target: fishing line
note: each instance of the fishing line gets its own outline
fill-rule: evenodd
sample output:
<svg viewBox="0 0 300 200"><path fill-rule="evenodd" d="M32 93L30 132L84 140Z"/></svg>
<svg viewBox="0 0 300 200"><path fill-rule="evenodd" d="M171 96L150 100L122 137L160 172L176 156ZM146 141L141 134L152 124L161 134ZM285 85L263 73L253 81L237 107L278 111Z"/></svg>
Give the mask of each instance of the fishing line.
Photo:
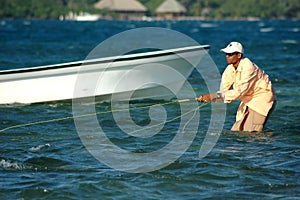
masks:
<svg viewBox="0 0 300 200"><path fill-rule="evenodd" d="M164 122L159 123L148 127L142 128L131 132L128 134L131 134L145 130L158 126L162 125L162 124L171 122L176 120L194 111L194 113L192 117L187 121L189 122L186 122L182 130L184 130L188 124L194 117L196 113L196 111L205 105L207 104L203 104L201 105L196 108L186 112L178 116Z"/></svg>
<svg viewBox="0 0 300 200"><path fill-rule="evenodd" d="M104 114L113 113L125 111L129 111L139 109L144 109L157 106L162 106L177 103L181 103L188 102L196 99L183 99L181 100L177 100L164 103L160 103L152 105L143 106L126 109L118 109L109 111L105 111L90 113L81 115L64 117L62 118L57 118L46 120L39 121L22 124L14 125L15 126L10 126L0 130L0 133L7 131L7 130L19 128L29 126L56 122L61 121L86 117L91 116ZM167 121L166 122L170 122L171 122L184 116L194 111L195 111L192 118L186 123L183 129L184 130L186 126L195 115L197 109L199 109L207 104L208 103L203 103L196 108L189 111ZM154 125L137 130L133 131L132 133L138 132L144 130L157 126L162 125L160 124L166 123L162 122Z"/></svg>

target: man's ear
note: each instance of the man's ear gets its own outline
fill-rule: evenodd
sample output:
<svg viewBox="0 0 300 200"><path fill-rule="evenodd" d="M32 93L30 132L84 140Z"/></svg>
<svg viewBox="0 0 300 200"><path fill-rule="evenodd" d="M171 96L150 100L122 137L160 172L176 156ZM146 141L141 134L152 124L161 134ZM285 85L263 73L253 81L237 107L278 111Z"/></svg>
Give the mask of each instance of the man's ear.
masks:
<svg viewBox="0 0 300 200"><path fill-rule="evenodd" d="M238 53L238 58L241 59L243 55L242 53Z"/></svg>

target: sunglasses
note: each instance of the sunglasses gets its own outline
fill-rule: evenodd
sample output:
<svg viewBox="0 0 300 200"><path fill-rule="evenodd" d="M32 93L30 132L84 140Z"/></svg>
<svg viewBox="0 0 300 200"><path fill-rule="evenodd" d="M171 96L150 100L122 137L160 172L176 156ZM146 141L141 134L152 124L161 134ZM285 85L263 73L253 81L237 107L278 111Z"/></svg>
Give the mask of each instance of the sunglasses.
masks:
<svg viewBox="0 0 300 200"><path fill-rule="evenodd" d="M230 56L230 57L236 54L239 54L236 52L232 53L226 53L226 56Z"/></svg>

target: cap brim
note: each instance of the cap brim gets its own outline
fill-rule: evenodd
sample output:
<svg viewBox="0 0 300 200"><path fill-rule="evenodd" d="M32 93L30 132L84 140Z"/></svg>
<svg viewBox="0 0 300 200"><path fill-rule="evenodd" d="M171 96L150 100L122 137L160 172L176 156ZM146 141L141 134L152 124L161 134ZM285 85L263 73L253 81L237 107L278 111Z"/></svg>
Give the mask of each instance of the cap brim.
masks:
<svg viewBox="0 0 300 200"><path fill-rule="evenodd" d="M219 51L221 52L228 53L232 53L237 52L231 49L225 48L224 48Z"/></svg>

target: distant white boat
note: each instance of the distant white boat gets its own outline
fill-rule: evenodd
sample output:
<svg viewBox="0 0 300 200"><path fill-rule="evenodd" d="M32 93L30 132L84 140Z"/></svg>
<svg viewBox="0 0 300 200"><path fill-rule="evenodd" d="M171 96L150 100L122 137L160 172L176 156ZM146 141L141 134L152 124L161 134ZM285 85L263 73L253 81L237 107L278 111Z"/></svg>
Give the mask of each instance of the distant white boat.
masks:
<svg viewBox="0 0 300 200"><path fill-rule="evenodd" d="M96 14L82 13L84 14L81 14L75 17L75 20L78 21L96 21L100 19L100 16Z"/></svg>
<svg viewBox="0 0 300 200"><path fill-rule="evenodd" d="M78 14L72 12L68 12L70 13L66 16L60 16L59 19L62 20L66 20L83 21L95 21L99 20L101 16L97 14L92 14L85 12L81 12Z"/></svg>
<svg viewBox="0 0 300 200"><path fill-rule="evenodd" d="M53 102L87 97L92 96L97 97L97 101L109 101L113 94L114 100L127 100L129 92L133 94L129 99L161 99L172 98L180 89L191 73L194 68L193 64L186 61L200 62L199 51L206 51L210 47L207 45L202 46L191 46L187 47L131 54L120 56L109 57L59 64L28 68L0 71L0 104L9 104L20 103L25 104L45 102ZM172 70L177 72L181 75L171 75ZM172 92L166 92L165 87L171 88Z"/></svg>

